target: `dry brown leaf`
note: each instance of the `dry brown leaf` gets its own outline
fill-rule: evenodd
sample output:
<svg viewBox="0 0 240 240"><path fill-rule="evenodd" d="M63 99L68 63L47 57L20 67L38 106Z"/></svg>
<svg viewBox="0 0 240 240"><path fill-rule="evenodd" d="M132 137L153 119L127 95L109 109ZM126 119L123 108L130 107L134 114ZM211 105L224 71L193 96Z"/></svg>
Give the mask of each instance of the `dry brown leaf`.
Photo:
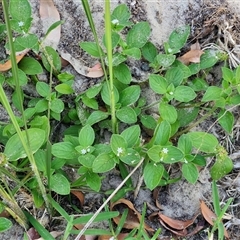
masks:
<svg viewBox="0 0 240 240"><path fill-rule="evenodd" d="M214 225L213 221L217 218L215 214L215 213L212 212L208 207L203 200L200 200L200 206L202 214L204 218L209 224L213 226ZM224 228L224 235L228 240L229 238L229 236L227 231L225 227Z"/></svg>
<svg viewBox="0 0 240 240"><path fill-rule="evenodd" d="M71 193L76 196L79 200L82 207L84 204L84 194L80 191L75 190L71 190Z"/></svg>
<svg viewBox="0 0 240 240"><path fill-rule="evenodd" d="M92 78L98 78L103 76L104 74L103 70L100 63L97 63L96 65L91 68L88 68L88 72L86 76Z"/></svg>
<svg viewBox="0 0 240 240"><path fill-rule="evenodd" d="M153 194L153 198L157 207L157 208L162 210L163 209L159 201L158 200L159 193L161 189L161 187L158 187L154 189Z"/></svg>
<svg viewBox="0 0 240 240"><path fill-rule="evenodd" d="M191 50L186 53L182 56L177 59L186 65L190 64L191 63L198 63L200 62L200 58L203 53L204 53L200 48L200 46L198 42L197 42L191 46Z"/></svg>
<svg viewBox="0 0 240 240"><path fill-rule="evenodd" d="M42 22L43 27L43 31L46 32L51 25L56 22L60 20L60 15L52 0L40 0L40 8L39 12ZM60 40L61 32L61 28L62 27L58 26L50 32L44 40L42 44L44 45L42 46L50 46L54 48L55 49L57 49L58 44Z"/></svg>
<svg viewBox="0 0 240 240"><path fill-rule="evenodd" d="M186 221L184 221L173 219L164 215L160 213L159 214L158 213L159 217L159 218L172 228L174 229L181 230L182 230L188 227L193 224L195 220L198 215L194 216L194 218Z"/></svg>
<svg viewBox="0 0 240 240"><path fill-rule="evenodd" d="M103 76L104 74L100 64L98 63L93 67L91 68L87 67L84 62L79 59L76 59L73 57L68 53L64 51L60 50L59 51L62 59L63 59L71 64L78 73L84 76L94 78L98 78Z"/></svg>
<svg viewBox="0 0 240 240"><path fill-rule="evenodd" d="M12 67L11 60L6 61L4 64L0 64L0 72L4 72L10 70ZM16 56L16 61L18 64L20 60L21 62L21 60L26 54L29 50L30 49L26 49L20 53L19 52Z"/></svg>
<svg viewBox="0 0 240 240"><path fill-rule="evenodd" d="M111 204L110 208L111 212L112 210L116 210L116 208L118 205L124 208L128 208L128 215L123 227L129 229L138 228L140 224L140 221L142 217L140 213L136 210L131 202L125 199L121 199L116 202ZM116 224L118 224L121 218L121 215L118 216L114 218L113 219ZM151 227L144 223L144 228L148 231L154 231Z"/></svg>

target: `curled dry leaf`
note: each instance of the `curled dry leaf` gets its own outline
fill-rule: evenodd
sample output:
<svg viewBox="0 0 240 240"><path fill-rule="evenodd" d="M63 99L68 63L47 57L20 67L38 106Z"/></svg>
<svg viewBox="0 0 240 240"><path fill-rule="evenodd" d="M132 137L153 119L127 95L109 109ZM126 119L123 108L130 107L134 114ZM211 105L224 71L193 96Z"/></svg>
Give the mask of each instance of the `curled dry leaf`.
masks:
<svg viewBox="0 0 240 240"><path fill-rule="evenodd" d="M79 200L82 207L84 204L84 194L80 191L75 190L71 190L71 193L76 196Z"/></svg>
<svg viewBox="0 0 240 240"><path fill-rule="evenodd" d="M60 20L60 15L52 0L40 0L40 8L39 12L41 19L43 27L43 31L46 32L51 25L56 22ZM61 28L62 27L58 26L50 32L44 40L42 44L44 46L50 46L55 49L57 49L58 44L60 40L61 32Z"/></svg>
<svg viewBox="0 0 240 240"><path fill-rule="evenodd" d="M115 211L118 205L119 208L120 206L128 209L128 214L125 222L123 227L128 229L132 229L137 228L140 226L140 222L142 217L140 213L136 210L131 202L125 199L121 199L116 202L111 204L110 208L111 212L115 207ZM145 230L150 231L150 232L154 231L152 228L145 223L144 222L144 226ZM121 218L121 215L118 216L114 218L113 219L116 224L118 224Z"/></svg>
<svg viewBox="0 0 240 240"><path fill-rule="evenodd" d="M177 59L186 65L190 64L191 63L198 63L200 62L200 58L203 53L205 53L200 49L200 45L197 41L195 44L191 45L191 50L186 53L182 56Z"/></svg>
<svg viewBox="0 0 240 240"><path fill-rule="evenodd" d="M215 214L215 213L212 212L208 207L203 200L200 200L200 206L202 214L204 218L209 224L213 226L214 225L213 221L217 218ZM229 236L227 231L225 227L224 230L224 235L228 240L229 238Z"/></svg>
<svg viewBox="0 0 240 240"><path fill-rule="evenodd" d="M5 63L1 64L0 65L0 72L4 72L10 70L12 67L11 60L6 61ZM17 53L16 54L16 61L18 64L21 60L26 54L29 50L30 49L25 49L24 51Z"/></svg>
<svg viewBox="0 0 240 240"><path fill-rule="evenodd" d="M76 59L73 57L68 53L64 51L59 50L61 56L65 61L69 62L78 73L87 77L96 78L102 77L104 74L102 69L100 63L97 63L94 67L90 68L86 66L84 62L78 59Z"/></svg>
<svg viewBox="0 0 240 240"><path fill-rule="evenodd" d="M150 216L152 221L154 217L158 216L159 218L160 223L167 229L176 235L185 237L186 236L191 236L195 234L201 230L204 226L201 221L198 221L198 222L194 228L190 231L192 232L188 232L187 228L192 225L194 224L195 220L199 214L198 212L192 219L185 221L184 221L173 219L164 215L160 213L156 213L156 212Z"/></svg>
<svg viewBox="0 0 240 240"><path fill-rule="evenodd" d="M153 198L157 207L157 208L162 210L163 209L159 201L158 202L158 198L161 187L158 187L154 189L153 194Z"/></svg>

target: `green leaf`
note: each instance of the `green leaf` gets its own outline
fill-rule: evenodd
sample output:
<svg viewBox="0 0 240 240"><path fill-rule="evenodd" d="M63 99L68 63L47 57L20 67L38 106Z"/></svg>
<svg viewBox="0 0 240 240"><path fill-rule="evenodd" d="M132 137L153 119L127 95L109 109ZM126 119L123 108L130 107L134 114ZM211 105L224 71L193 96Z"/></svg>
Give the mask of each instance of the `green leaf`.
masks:
<svg viewBox="0 0 240 240"><path fill-rule="evenodd" d="M184 163L182 167L182 171L183 175L189 183L195 184L198 178L198 174L199 175L197 167L196 168L195 164L191 163Z"/></svg>
<svg viewBox="0 0 240 240"><path fill-rule="evenodd" d="M207 82L204 79L200 78L195 78L194 80L189 83L189 86L195 91L206 91L209 86Z"/></svg>
<svg viewBox="0 0 240 240"><path fill-rule="evenodd" d="M86 174L86 181L89 187L94 190L94 191L99 192L101 187L101 180L98 174L96 173L94 173L90 171L89 170Z"/></svg>
<svg viewBox="0 0 240 240"><path fill-rule="evenodd" d="M125 84L129 84L131 81L131 77L132 79L131 73L129 69L126 65L127 64L122 63L121 64L113 68L114 76L117 79L121 82Z"/></svg>
<svg viewBox="0 0 240 240"><path fill-rule="evenodd" d="M144 181L148 189L152 190L157 187L160 182L161 179L163 175L164 170L164 166L161 164L151 163L149 163L145 166L143 175L144 177Z"/></svg>
<svg viewBox="0 0 240 240"><path fill-rule="evenodd" d="M146 128L154 130L156 128L157 124L156 120L151 116L149 115L141 115L140 120L144 127L146 127Z"/></svg>
<svg viewBox="0 0 240 240"><path fill-rule="evenodd" d="M113 20L117 19L119 23L117 24L122 25L123 25L127 23L128 24L129 19L131 15L129 9L126 4L121 4L117 6L113 11L111 16L111 20Z"/></svg>
<svg viewBox="0 0 240 240"><path fill-rule="evenodd" d="M52 154L56 157L66 159L73 159L77 157L78 155L77 151L75 149L74 145L72 143L68 142L60 142L52 145Z"/></svg>
<svg viewBox="0 0 240 240"><path fill-rule="evenodd" d="M159 94L165 94L167 92L167 88L168 84L166 79L163 77L159 75L155 74L151 74L149 78L149 82L151 89L155 92Z"/></svg>
<svg viewBox="0 0 240 240"><path fill-rule="evenodd" d="M111 33L112 41L112 49L114 49L118 44L120 40L120 35L118 33L114 32ZM106 48L106 36L104 33L103 39L103 43Z"/></svg>
<svg viewBox="0 0 240 240"><path fill-rule="evenodd" d="M141 52L140 49L135 47L135 48L124 49L122 53L123 54L133 58L137 60L140 60L141 56Z"/></svg>
<svg viewBox="0 0 240 240"><path fill-rule="evenodd" d="M221 88L214 86L210 86L205 93L202 99L202 102L215 101L221 98L222 92L223 91L222 88Z"/></svg>
<svg viewBox="0 0 240 240"><path fill-rule="evenodd" d="M50 88L48 84L47 83L38 81L36 85L36 89L39 95L45 98L49 96L50 92Z"/></svg>
<svg viewBox="0 0 240 240"><path fill-rule="evenodd" d="M186 126L196 119L196 116L197 118L199 112L199 108L195 108L197 107L193 108L182 108L178 109L178 118L180 126L182 127Z"/></svg>
<svg viewBox="0 0 240 240"><path fill-rule="evenodd" d="M28 0L11 0L10 3L9 7L9 11L12 17L13 18L15 19L24 26L26 22L31 16L32 12L31 11L31 6Z"/></svg>
<svg viewBox="0 0 240 240"><path fill-rule="evenodd" d="M178 148L186 155L191 153L192 149L192 144L191 140L189 136L185 134L183 134L183 136L182 134L178 140Z"/></svg>
<svg viewBox="0 0 240 240"><path fill-rule="evenodd" d="M227 174L233 169L233 165L232 160L228 157L227 156L222 158L221 157L217 157L216 161L212 168L211 167L210 173L213 180L218 180Z"/></svg>
<svg viewBox="0 0 240 240"><path fill-rule="evenodd" d="M177 112L174 106L168 104L164 102L161 102L159 105L159 111L160 115L162 118L163 119L167 121L172 124L173 123L177 120Z"/></svg>
<svg viewBox="0 0 240 240"><path fill-rule="evenodd" d="M226 132L230 134L232 132L234 123L234 117L232 113L228 111L222 110L221 110L218 116L218 121L219 123Z"/></svg>
<svg viewBox="0 0 240 240"><path fill-rule="evenodd" d="M171 126L169 122L165 120L163 121L162 121L156 129L154 133L154 144L158 145L162 145L162 146L166 144L169 140L171 133Z"/></svg>
<svg viewBox="0 0 240 240"><path fill-rule="evenodd" d="M111 154L107 153L103 153L99 155L95 158L92 168L93 172L98 173L103 173L109 171L115 167L116 163L113 156Z"/></svg>
<svg viewBox="0 0 240 240"><path fill-rule="evenodd" d="M101 90L101 96L103 100L106 104L110 106L111 104L111 99L110 90L106 81L103 85L102 89ZM119 94L117 89L114 85L113 89L114 95L115 105L119 100Z"/></svg>
<svg viewBox="0 0 240 240"><path fill-rule="evenodd" d="M127 107L124 107L116 111L116 115L119 120L123 122L128 124L132 124L136 122L137 120L137 116L135 111L130 107L126 106Z"/></svg>
<svg viewBox="0 0 240 240"><path fill-rule="evenodd" d="M224 67L221 68L222 71L223 79L230 83L234 82L233 81L234 75L233 71L228 68Z"/></svg>
<svg viewBox="0 0 240 240"><path fill-rule="evenodd" d="M61 83L63 84L57 84L59 85L55 86L55 90L60 93L63 94L70 94L74 92L73 88L67 84L65 83Z"/></svg>
<svg viewBox="0 0 240 240"><path fill-rule="evenodd" d="M119 157L125 155L125 154L127 147L127 143L123 136L116 134L112 134L110 142L111 148L115 155Z"/></svg>
<svg viewBox="0 0 240 240"><path fill-rule="evenodd" d="M83 154L78 157L78 161L85 167L89 169L93 168L92 167L92 165L96 157L93 155L89 153L88 154L88 150L90 150L90 147L86 148L84 148L81 146L77 146L75 149L81 153L81 154ZM80 150L81 147L81 152Z"/></svg>
<svg viewBox="0 0 240 240"><path fill-rule="evenodd" d="M47 110L48 108L48 101L46 99L43 99L39 100L35 106L36 113L37 112L43 112Z"/></svg>
<svg viewBox="0 0 240 240"><path fill-rule="evenodd" d="M167 80L168 84L172 83L175 87L179 86L183 81L184 77L184 74L181 68L177 67L171 67L171 68L167 70L165 77Z"/></svg>
<svg viewBox="0 0 240 240"><path fill-rule="evenodd" d="M19 85L22 86L26 85L28 82L27 76L26 75L22 70L18 68L17 70L18 74ZM15 78L12 76L7 79L7 80L10 84L15 86Z"/></svg>
<svg viewBox="0 0 240 240"><path fill-rule="evenodd" d="M121 135L124 139L126 141L127 145L128 148L132 147L139 141L140 135L140 129L139 125L134 125L130 127L125 129L121 134Z"/></svg>
<svg viewBox="0 0 240 240"><path fill-rule="evenodd" d="M88 98L93 98L101 91L102 85L103 84L97 84L88 89L87 90L85 93Z"/></svg>
<svg viewBox="0 0 240 240"><path fill-rule="evenodd" d="M95 111L91 113L86 122L86 124L92 125L101 121L107 118L108 118L109 114L106 112L99 111Z"/></svg>
<svg viewBox="0 0 240 240"><path fill-rule="evenodd" d="M154 62L154 60L157 55L157 50L155 46L155 45L150 42L147 42L142 48L142 54L145 59L150 62Z"/></svg>
<svg viewBox="0 0 240 240"><path fill-rule="evenodd" d="M145 22L140 22L136 24L130 29L130 30L127 35L126 40L129 49L130 48L134 48L132 47L140 48L144 46L148 40L150 36L151 29L150 28L149 23Z"/></svg>
<svg viewBox="0 0 240 240"><path fill-rule="evenodd" d="M159 65L164 67L166 68L170 66L174 63L176 57L175 55L167 54L158 54L155 59Z"/></svg>
<svg viewBox="0 0 240 240"><path fill-rule="evenodd" d="M38 61L33 58L29 57L24 57L20 62L18 65L19 68L28 75L34 75L42 73L43 71L42 67Z"/></svg>
<svg viewBox="0 0 240 240"><path fill-rule="evenodd" d="M216 152L216 148L218 144L218 140L217 139L214 135L204 132L191 132L187 134L190 138L192 142L193 147L194 147L200 151L202 151L208 153L214 153Z"/></svg>
<svg viewBox="0 0 240 240"><path fill-rule="evenodd" d="M47 45L44 49L42 56L42 60L43 64L46 69L46 70L50 72L52 67L53 72L58 73L56 72L60 72L61 68L61 58L60 58L58 53L52 47L48 46Z"/></svg>
<svg viewBox="0 0 240 240"><path fill-rule="evenodd" d="M23 36L19 36L16 38L14 43L20 46L24 49L31 49L35 47L38 43L38 37L34 34L26 34Z"/></svg>
<svg viewBox="0 0 240 240"><path fill-rule="evenodd" d="M94 42L81 42L80 45L81 48L89 54L94 57L95 57L99 58L100 56L100 54L98 50L97 44Z"/></svg>
<svg viewBox="0 0 240 240"><path fill-rule="evenodd" d="M121 92L120 94L120 98L119 102L120 102L122 106L128 106L133 104L138 100L140 96L141 90L139 85L134 85L130 86L126 88L122 91Z"/></svg>
<svg viewBox="0 0 240 240"><path fill-rule="evenodd" d="M113 54L112 63L113 66L117 66L126 61L127 59L128 58L120 53L117 52ZM108 65L108 61L106 57L105 59L106 65Z"/></svg>
<svg viewBox="0 0 240 240"><path fill-rule="evenodd" d="M178 52L185 44L190 33L190 28L187 24L187 26L182 26L174 30L170 35L168 42L168 46L165 50L167 53L174 54Z"/></svg>
<svg viewBox="0 0 240 240"><path fill-rule="evenodd" d="M79 144L84 147L87 147L92 145L95 139L95 133L92 127L91 126L87 124L87 125L83 127L80 131L79 136Z"/></svg>
<svg viewBox="0 0 240 240"><path fill-rule="evenodd" d="M18 134L14 134L8 141L5 147L4 153L9 159L9 161L15 161L21 158L23 158L27 156L27 155L19 137ZM26 130L22 131L23 138L26 145L27 144L28 146L28 138L29 140L29 144L30 144L29 148L31 149L32 153L35 153L43 144L45 140L45 131L41 129L37 128L31 128L27 130L28 137L27 139Z"/></svg>
<svg viewBox="0 0 240 240"><path fill-rule="evenodd" d="M174 93L174 97L177 101L184 102L189 102L195 98L197 96L193 89L187 86L179 86L177 87L176 88Z"/></svg>
<svg viewBox="0 0 240 240"><path fill-rule="evenodd" d="M45 39L47 35L53 30L65 22L61 20L60 20L56 22L55 22L50 26L45 34Z"/></svg>
<svg viewBox="0 0 240 240"><path fill-rule="evenodd" d="M64 83L67 83L69 81L74 80L75 76L67 72L64 72L57 75L58 80Z"/></svg>
<svg viewBox="0 0 240 240"><path fill-rule="evenodd" d="M215 65L218 61L219 60L217 55L218 53L218 51L214 50L207 50L203 52L205 53L201 55L200 68L203 69L209 68Z"/></svg>
<svg viewBox="0 0 240 240"><path fill-rule="evenodd" d="M184 157L184 155L182 151L176 147L172 146L164 146L162 149L160 157L160 161L166 163L170 164L175 163L181 161Z"/></svg>
<svg viewBox="0 0 240 240"><path fill-rule="evenodd" d="M51 182L50 180L51 186L51 190L57 193L57 194L64 195L68 195L70 192L70 184L66 177L59 173L57 173L52 176L51 177Z"/></svg>
<svg viewBox="0 0 240 240"><path fill-rule="evenodd" d="M160 162L161 156L160 154L163 148L162 146L158 145L154 145L154 146L150 148L147 152L148 157L155 162Z"/></svg>
<svg viewBox="0 0 240 240"><path fill-rule="evenodd" d="M2 217L0 217L0 232L2 232L6 231L12 227L12 223L9 219Z"/></svg>
<svg viewBox="0 0 240 240"><path fill-rule="evenodd" d="M81 99L82 99L82 101L86 106L95 110L98 110L99 107L98 102L97 100L93 98L89 98L85 95L83 95Z"/></svg>
<svg viewBox="0 0 240 240"><path fill-rule="evenodd" d="M50 108L53 112L57 113L61 113L64 109L64 104L62 100L60 99L56 99L58 98L54 99L51 101L50 102Z"/></svg>

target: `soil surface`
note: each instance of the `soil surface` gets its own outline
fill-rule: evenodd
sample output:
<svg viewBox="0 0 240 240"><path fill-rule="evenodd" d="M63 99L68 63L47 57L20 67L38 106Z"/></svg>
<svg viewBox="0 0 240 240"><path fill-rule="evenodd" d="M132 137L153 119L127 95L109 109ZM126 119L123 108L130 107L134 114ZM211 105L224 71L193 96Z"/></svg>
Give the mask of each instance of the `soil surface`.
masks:
<svg viewBox="0 0 240 240"><path fill-rule="evenodd" d="M151 40L158 48L160 52L162 49L162 44L168 39L169 35L176 27L187 24L191 25L191 35L188 43L189 45L197 39L203 47L215 43L222 44L222 48L227 51L231 51L238 56L237 47L240 43L240 9L239 0L218 0L214 1L208 0L150 1L120 0L118 1L112 1L112 8L121 3L125 3L129 6L132 16L132 21L136 22L141 21L148 21L152 29ZM83 92L90 86L95 84L97 80L88 78L80 74L81 68L94 65L97 60L91 58L80 49L79 42L84 41L91 41L93 38L82 7L80 0L56 1L53 2L57 8L64 23L61 30L61 38L58 48L59 53L67 53L79 61L80 70L78 72L71 66L66 67L66 71L68 71L75 75L75 88L77 93ZM239 173L240 165L239 128L240 124L238 109L234 109L234 113L237 120L235 124L234 130L231 136L227 136L216 124L212 127L215 119L209 119L198 128L207 131L211 126L210 132L216 135L220 140L222 145L226 147L230 155L234 162L234 171L217 183L220 190L220 196L222 204L226 203L229 197L233 197L234 200L228 211L228 215L224 222L229 232L231 240L236 240L240 239L240 181ZM202 199L212 206L211 184L209 171L209 167L212 163L212 159L208 159L208 166L201 170L198 182L194 185L182 180L159 190L157 198L161 205L163 214L176 219L184 220L191 219L199 210L200 205L199 200ZM90 4L100 39L104 31L103 12L104 14L104 1L92 0ZM128 196L138 211L142 211L143 203L147 202L152 208L155 204L151 191L140 189L137 199L133 200L133 196ZM86 194L85 211L95 212L103 201L103 194ZM39 2L31 0L34 17L33 32L37 33L39 37L43 37L43 27L39 15ZM121 181L118 171L112 171L104 178L102 190L115 189ZM0 234L0 239L12 239L17 240L23 239L23 230L16 225L5 233ZM131 63L133 76L144 82L147 78L149 73L141 69L141 62ZM208 75L209 81L216 82L222 78L218 66ZM160 239L171 239L171 233L158 223L152 228L163 227ZM185 239L192 240L208 239L206 230ZM143 89L148 98L149 103L155 101L156 96L148 89ZM0 105L0 121L7 121L8 118ZM68 201L63 199L64 208L73 211ZM134 175L133 182L138 183L139 173ZM150 206L147 211L148 216L152 211ZM52 226L51 230L60 229L56 226ZM234 67L235 62L230 62L230 66ZM234 41L230 40L231 35ZM65 225L61 225L63 230Z"/></svg>

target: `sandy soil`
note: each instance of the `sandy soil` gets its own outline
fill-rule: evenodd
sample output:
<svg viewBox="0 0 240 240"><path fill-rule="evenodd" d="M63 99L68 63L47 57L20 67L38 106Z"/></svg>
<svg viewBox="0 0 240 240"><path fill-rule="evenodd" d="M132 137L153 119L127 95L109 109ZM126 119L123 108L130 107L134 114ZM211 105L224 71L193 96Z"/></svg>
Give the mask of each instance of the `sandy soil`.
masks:
<svg viewBox="0 0 240 240"><path fill-rule="evenodd" d="M133 17L133 21L149 21L152 30L151 39L160 49L164 41L166 41L170 33L177 27L186 23L192 25L192 37L201 27L199 21L205 19L204 5L209 4L209 0L186 0L166 1L162 0L156 1L150 1L121 0L117 1L112 1L112 8L121 3L127 3L131 10ZM204 199L211 204L211 188L208 169L201 170L199 180L194 186L184 181L180 181L165 188L160 191L159 200L163 207L163 213L171 217L181 219L190 219L199 209L199 199ZM90 58L83 52L79 49L79 42L84 41L92 40L92 36L81 5L79 0L58 1L56 0L54 2L64 22L62 26L62 37L58 48L59 52L67 52L77 59L79 59L80 64L91 66L95 60ZM102 36L104 31L103 14L103 1L93 0L90 2L94 18L100 37ZM88 87L89 79L83 76L70 67L68 70L72 72L76 77L76 88L79 93ZM31 0L34 14L34 26L33 31L40 36L42 35L41 23L39 19L38 6L38 1ZM154 204L152 198L151 192L147 191L141 190L138 197L135 202L136 208L140 211L144 201ZM219 8L226 3L230 11L235 14L240 14L240 9L239 0L231 0L221 1L215 1ZM232 189L231 183L232 179L230 175L226 180L224 185L219 183L223 203L229 195L234 195L230 190ZM0 239L22 239L22 235L16 235L16 230L13 228L8 232L0 234ZM238 240L240 235L239 225L235 226L231 225L232 240ZM239 211L239 206L229 209L235 217L240 218ZM206 234L203 233L187 239L191 240L206 239ZM239 202L240 188L237 184L235 195L235 205ZM103 189L109 189L109 180L107 177L104 182ZM235 165L239 164L240 159L236 158ZM116 186L112 183L111 188L117 187L118 181L116 181ZM236 177L239 167L233 173ZM163 233L169 234L164 229ZM149 102L154 99L148 99ZM4 119L3 115L0 119Z"/></svg>

